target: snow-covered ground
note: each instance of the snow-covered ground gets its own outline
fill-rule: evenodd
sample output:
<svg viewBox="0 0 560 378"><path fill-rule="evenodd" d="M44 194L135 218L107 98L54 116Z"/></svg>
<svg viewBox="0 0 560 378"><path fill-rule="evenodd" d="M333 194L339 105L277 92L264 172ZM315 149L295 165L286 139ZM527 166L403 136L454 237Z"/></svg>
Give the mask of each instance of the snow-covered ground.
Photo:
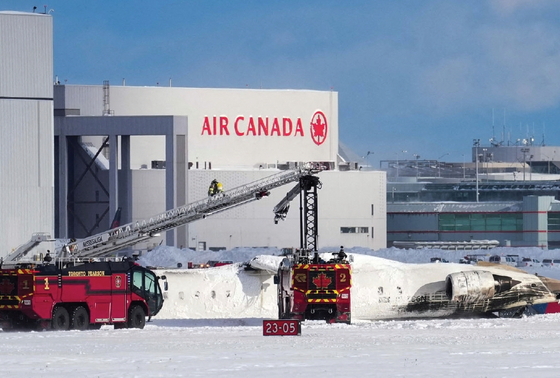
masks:
<svg viewBox="0 0 560 378"><path fill-rule="evenodd" d="M149 322L144 330L115 330L109 326L96 331L38 332L19 333L0 332L0 377L58 377L73 373L88 377L273 377L322 375L346 377L378 376L383 377L525 377L535 375L542 377L557 377L560 366L560 314L540 315L518 319L447 319L380 321L355 321L350 325L328 325L322 322L303 322L301 336L262 336L262 320L268 316L236 316L234 305L232 317L221 317L226 305L215 304L204 309L207 315L214 310L221 315L214 318L171 318L178 311L169 309ZM141 257L142 264L166 268L160 270L177 273L187 270L167 269L181 263L186 267L189 261L202 263L211 260L228 260L243 262L262 254L280 254L275 250L255 250L249 249L221 252L198 252L161 248ZM418 251L389 249L375 252L359 249L347 249L348 253L368 254L404 262L426 263L435 255L456 262L467 253L514 254L538 259L560 257L560 251L532 249L497 249L490 251ZM186 298L196 291L202 295L210 273L218 283L222 275L225 289L230 279L235 279L234 265L187 274L190 286L180 290ZM529 272L560 279L560 269L540 266L527 267ZM263 287L254 286L254 293L229 293L228 298L248 298ZM163 308L173 307L178 298L168 298ZM267 305L259 302L245 305L257 305L264 309ZM218 289L214 299L219 300Z"/></svg>
<svg viewBox="0 0 560 378"><path fill-rule="evenodd" d="M210 321L153 320L144 330L114 330L109 326L96 331L80 331L29 333L0 333L0 372L2 377L124 377L306 377L317 376L340 377L493 377L557 377L560 366L560 313L519 319L432 320L372 322L358 323L348 326L309 322L303 323L301 336L281 337L262 336L261 319Z"/></svg>

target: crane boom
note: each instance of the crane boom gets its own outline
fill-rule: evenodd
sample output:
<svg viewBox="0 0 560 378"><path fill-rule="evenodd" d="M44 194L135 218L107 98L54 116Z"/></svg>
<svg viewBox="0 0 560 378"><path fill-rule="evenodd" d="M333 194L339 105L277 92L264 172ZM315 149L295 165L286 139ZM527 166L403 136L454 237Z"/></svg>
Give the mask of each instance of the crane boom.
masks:
<svg viewBox="0 0 560 378"><path fill-rule="evenodd" d="M290 207L290 202L296 197L300 194L301 188L299 181L286 195L274 208L273 211L275 215L274 221L276 225L279 220L285 220L287 214Z"/></svg>

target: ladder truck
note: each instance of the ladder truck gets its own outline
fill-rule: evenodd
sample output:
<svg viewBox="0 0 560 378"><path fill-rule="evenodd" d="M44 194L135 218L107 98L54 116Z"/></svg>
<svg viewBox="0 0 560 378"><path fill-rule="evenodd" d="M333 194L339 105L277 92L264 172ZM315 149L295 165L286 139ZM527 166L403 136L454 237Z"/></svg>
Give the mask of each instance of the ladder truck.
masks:
<svg viewBox="0 0 560 378"><path fill-rule="evenodd" d="M300 248L283 260L274 279L277 285L278 305L278 319L315 320L324 320L330 323L351 323L351 267L342 248L338 253L332 253L332 258L325 261L320 257L317 251L318 225L318 190L322 186L317 176L308 175L301 177L295 187L290 190L274 209L276 223L286 217L291 201L300 194Z"/></svg>
<svg viewBox="0 0 560 378"><path fill-rule="evenodd" d="M155 316L163 306L163 293L159 282L164 281L164 290L168 290L165 276L159 277L153 272L129 259L116 261L106 258L109 254L156 236L161 232L169 230L226 210L258 200L270 194L270 190L321 171L315 164L307 163L297 170L285 171L224 192L218 195L170 210L145 220L129 223L80 240L71 240L53 255L33 253L35 247L44 242L52 240L47 233L35 233L29 242L18 248L0 263L0 327L4 330L39 329L52 329L59 330L76 329L80 330L98 328L104 324L113 325L117 328L144 328L145 318Z"/></svg>

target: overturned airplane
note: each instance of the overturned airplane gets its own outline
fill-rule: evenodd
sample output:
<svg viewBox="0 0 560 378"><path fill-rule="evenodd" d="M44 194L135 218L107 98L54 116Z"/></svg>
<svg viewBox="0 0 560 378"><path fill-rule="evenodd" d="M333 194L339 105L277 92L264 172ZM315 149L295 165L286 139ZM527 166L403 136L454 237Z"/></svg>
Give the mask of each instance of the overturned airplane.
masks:
<svg viewBox="0 0 560 378"><path fill-rule="evenodd" d="M354 319L369 320L434 317L519 316L523 314L545 312L539 305L557 304L560 293L560 281L536 275L505 265L486 263L481 262L477 265L453 264L409 264L367 255L352 254L352 312ZM251 264L258 267L259 256Z"/></svg>
<svg viewBox="0 0 560 378"><path fill-rule="evenodd" d="M545 308L552 306L559 307L557 297L560 292L560 281L531 274L508 266L495 264L477 265L446 263L409 264L362 254L350 253L352 276L352 299L351 308L353 320L378 320L441 317L508 317L547 312ZM172 269L159 272L166 275L169 282L169 290L164 308L158 316L162 318L278 318L278 292L273 279L284 257L279 256L260 255L245 264L238 263L211 269ZM331 254L323 254L326 259Z"/></svg>

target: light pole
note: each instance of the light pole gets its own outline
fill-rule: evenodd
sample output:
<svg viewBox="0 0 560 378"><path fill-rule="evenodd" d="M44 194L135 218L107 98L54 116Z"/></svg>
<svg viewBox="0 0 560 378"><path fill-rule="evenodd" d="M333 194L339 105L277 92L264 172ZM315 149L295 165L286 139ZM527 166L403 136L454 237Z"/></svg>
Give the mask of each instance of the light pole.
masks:
<svg viewBox="0 0 560 378"><path fill-rule="evenodd" d="M438 173L438 177L441 177L441 164L439 160L444 157L450 154L448 153L446 153L444 154L437 159Z"/></svg>
<svg viewBox="0 0 560 378"><path fill-rule="evenodd" d="M369 156L374 154L375 153L371 151L367 151L367 155L366 153L365 157L368 164L368 170L371 170L372 169L372 165L371 167L369 160Z"/></svg>
<svg viewBox="0 0 560 378"><path fill-rule="evenodd" d="M463 167L462 165L463 171L463 178L464 180L466 176L465 173L465 154L462 154L463 162Z"/></svg>
<svg viewBox="0 0 560 378"><path fill-rule="evenodd" d="M550 176L550 162L551 158L547 155L543 153L540 153L547 158L548 167L547 171Z"/></svg>
<svg viewBox="0 0 560 378"><path fill-rule="evenodd" d="M523 164L524 162L523 169L523 181L525 181L526 169L526 157L527 153L531 150L528 148L523 148L522 147L521 152L523 152Z"/></svg>
<svg viewBox="0 0 560 378"><path fill-rule="evenodd" d="M396 166L397 164L396 169L396 176L398 179L399 175L399 152L394 153L397 155ZM406 150L402 150L402 152L404 155L407 151Z"/></svg>
<svg viewBox="0 0 560 378"><path fill-rule="evenodd" d="M420 157L421 156L417 154L413 154L413 155L416 160L416 176L418 179L419 175L418 160Z"/></svg>
<svg viewBox="0 0 560 378"><path fill-rule="evenodd" d="M487 150L488 149L484 148L481 150L483 151L482 156L482 164L483 172L485 171L484 168L484 163L487 162L486 153L487 155ZM486 165L486 173L487 183L488 181L488 175L487 168L488 170L488 165Z"/></svg>
<svg viewBox="0 0 560 378"><path fill-rule="evenodd" d="M478 153L478 149L480 145L480 139L473 139L473 144L475 148L475 160L476 180L476 201L478 204L479 200L479 189L478 170L478 162L479 158Z"/></svg>
<svg viewBox="0 0 560 378"><path fill-rule="evenodd" d="M532 181L532 159L534 155L530 155L529 159L530 163L529 162L530 172L530 181Z"/></svg>
<svg viewBox="0 0 560 378"><path fill-rule="evenodd" d="M486 171L487 183L489 179L490 163L491 161L493 164L493 153L488 153L486 156Z"/></svg>

